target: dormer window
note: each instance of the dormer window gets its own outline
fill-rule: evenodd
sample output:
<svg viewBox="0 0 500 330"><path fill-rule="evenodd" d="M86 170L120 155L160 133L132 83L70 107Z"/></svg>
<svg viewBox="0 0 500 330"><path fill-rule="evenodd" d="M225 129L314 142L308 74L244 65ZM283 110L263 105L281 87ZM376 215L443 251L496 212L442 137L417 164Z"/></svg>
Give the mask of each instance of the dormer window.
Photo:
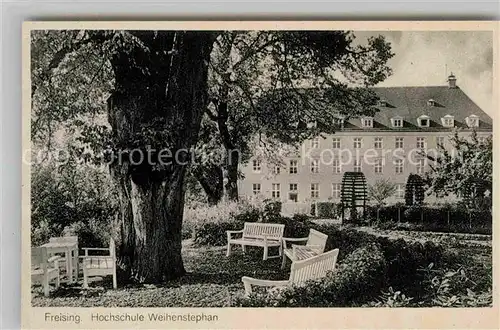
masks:
<svg viewBox="0 0 500 330"><path fill-rule="evenodd" d="M431 98L431 99L428 100L427 103L428 106L434 107L436 104L435 100Z"/></svg>
<svg viewBox="0 0 500 330"><path fill-rule="evenodd" d="M386 107L387 105L387 101L383 99L379 99L381 100L378 100L378 106L382 107Z"/></svg>
<svg viewBox="0 0 500 330"><path fill-rule="evenodd" d="M470 116L466 118L466 122L469 127L479 127L479 117L476 115L470 115Z"/></svg>
<svg viewBox="0 0 500 330"><path fill-rule="evenodd" d="M316 128L317 126L317 121L315 120L307 123L307 128L309 129Z"/></svg>
<svg viewBox="0 0 500 330"><path fill-rule="evenodd" d="M362 127L366 128L370 128L373 127L373 118L371 117L365 117L361 118Z"/></svg>
<svg viewBox="0 0 500 330"><path fill-rule="evenodd" d="M397 116L392 118L391 117L391 122L393 127L398 128L404 127L403 126L403 118L399 116Z"/></svg>
<svg viewBox="0 0 500 330"><path fill-rule="evenodd" d="M344 124L344 118L338 117L340 118L335 118L333 119L333 123L334 125L343 126Z"/></svg>
<svg viewBox="0 0 500 330"><path fill-rule="evenodd" d="M430 125L430 120L429 116L425 115L421 115L417 120L419 128L420 127L429 127Z"/></svg>
<svg viewBox="0 0 500 330"><path fill-rule="evenodd" d="M448 115L447 115L442 118L441 119L442 125L445 127L454 127L454 116Z"/></svg>

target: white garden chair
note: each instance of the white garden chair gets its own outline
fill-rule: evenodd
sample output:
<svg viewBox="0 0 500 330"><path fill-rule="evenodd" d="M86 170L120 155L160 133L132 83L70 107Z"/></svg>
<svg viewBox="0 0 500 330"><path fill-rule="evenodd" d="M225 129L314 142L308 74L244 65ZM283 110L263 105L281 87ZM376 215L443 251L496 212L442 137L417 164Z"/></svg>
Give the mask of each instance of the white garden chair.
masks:
<svg viewBox="0 0 500 330"><path fill-rule="evenodd" d="M282 240L283 248L282 246L283 254L283 258L281 267L283 270L286 264L286 260L288 257L291 261L295 261L308 258L323 253L327 242L328 236L314 229L310 229L308 237L298 238L287 238L283 237ZM290 248L287 243L298 243L300 242L305 242L305 245L300 245L292 244Z"/></svg>
<svg viewBox="0 0 500 330"><path fill-rule="evenodd" d="M292 262L291 271L289 279L283 281L267 280L257 279L249 277L242 277L245 289L245 295L247 296L252 293L252 286L269 287L281 287L295 285L302 285L307 281L325 277L327 273L334 270L337 260L339 249L335 249L307 259Z"/></svg>
<svg viewBox="0 0 500 330"><path fill-rule="evenodd" d="M116 289L117 287L116 268L116 261L115 244L113 239L110 240L109 248L83 248L84 252L84 256L82 257L83 279L83 287L88 289L88 277L99 276L113 275L113 288ZM90 256L88 251L109 251L109 255L98 255Z"/></svg>
<svg viewBox="0 0 500 330"><path fill-rule="evenodd" d="M58 263L61 258L58 256L53 256L49 258L47 253L47 249L43 247L37 247L31 249L31 279L32 283L41 283L43 290L45 296L49 296L50 289L49 284L52 280L55 280L55 289L59 288L60 282L59 271L59 267Z"/></svg>

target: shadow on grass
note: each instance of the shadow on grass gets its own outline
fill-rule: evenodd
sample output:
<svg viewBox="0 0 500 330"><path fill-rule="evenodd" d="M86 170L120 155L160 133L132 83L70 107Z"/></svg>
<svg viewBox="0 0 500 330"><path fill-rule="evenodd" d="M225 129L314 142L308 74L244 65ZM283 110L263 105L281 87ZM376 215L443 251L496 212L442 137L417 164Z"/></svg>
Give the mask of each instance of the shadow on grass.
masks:
<svg viewBox="0 0 500 330"><path fill-rule="evenodd" d="M119 300L119 295L173 295L176 299L181 295L186 295L186 300L195 301L199 298L207 299L207 297L213 296L213 301L218 296L226 294L222 291L231 292L243 291L242 276L248 276L271 280L281 280L288 279L290 264L284 270L280 270L281 258L262 260L262 248L247 247L247 251L244 255L241 250L234 249L230 257L226 257L226 247L198 247L190 245L183 248L183 256L185 267L187 272L185 276L172 281L152 285L132 283L118 274L118 290L113 290L112 285L112 277L108 276L100 278L94 278L90 281L88 289L83 289L81 280L74 284L62 284L58 290L52 291L48 299L43 296L40 288L34 288L33 292L37 305L54 304L83 299L90 303L100 304L102 299L106 301L112 296ZM270 255L277 254L277 250L271 250Z"/></svg>

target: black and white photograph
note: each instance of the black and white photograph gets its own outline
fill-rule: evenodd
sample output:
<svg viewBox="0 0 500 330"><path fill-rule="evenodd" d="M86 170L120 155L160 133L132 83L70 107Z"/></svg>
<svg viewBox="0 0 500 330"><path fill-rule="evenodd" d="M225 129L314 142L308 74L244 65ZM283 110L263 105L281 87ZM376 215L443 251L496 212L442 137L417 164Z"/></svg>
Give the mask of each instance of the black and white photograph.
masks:
<svg viewBox="0 0 500 330"><path fill-rule="evenodd" d="M491 30L390 30L305 29L299 25L297 29L227 29L219 30L31 28L29 35L30 142L23 151L23 160L30 168L29 217L31 273L31 307L84 307L131 308L204 307L436 308L493 307L492 212L493 191L494 35ZM62 320L69 326L80 323L79 315L54 313L45 315L45 321ZM208 324L218 315L202 312L193 316L198 324Z"/></svg>

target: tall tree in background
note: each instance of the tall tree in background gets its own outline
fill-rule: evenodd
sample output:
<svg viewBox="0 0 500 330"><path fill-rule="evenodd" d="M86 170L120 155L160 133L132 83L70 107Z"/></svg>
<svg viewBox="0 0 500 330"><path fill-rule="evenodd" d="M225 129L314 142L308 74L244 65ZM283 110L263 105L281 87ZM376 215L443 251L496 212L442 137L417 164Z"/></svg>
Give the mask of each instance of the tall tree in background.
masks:
<svg viewBox="0 0 500 330"><path fill-rule="evenodd" d="M386 63L393 56L389 46L382 37L370 38L365 46L356 42L352 33L344 31L230 31L220 35L215 42L210 64L209 89L211 104L207 110L207 116L213 123L212 129L216 128L226 159L220 166L202 166L198 170L200 181L211 201L216 201L221 198L220 192L226 190L228 199L238 199L237 181L239 177L238 166L249 159L256 145L254 138L258 137L257 144L265 154L272 155L278 142L295 145L321 133L333 133L338 127L334 121L339 117L347 118L364 114L373 114L376 97L368 88L386 78L391 72ZM225 189L221 189L222 172L226 174ZM217 186L206 184L209 179ZM354 83L359 88L351 88ZM201 138L200 143L208 142ZM318 125L310 125L314 121Z"/></svg>

